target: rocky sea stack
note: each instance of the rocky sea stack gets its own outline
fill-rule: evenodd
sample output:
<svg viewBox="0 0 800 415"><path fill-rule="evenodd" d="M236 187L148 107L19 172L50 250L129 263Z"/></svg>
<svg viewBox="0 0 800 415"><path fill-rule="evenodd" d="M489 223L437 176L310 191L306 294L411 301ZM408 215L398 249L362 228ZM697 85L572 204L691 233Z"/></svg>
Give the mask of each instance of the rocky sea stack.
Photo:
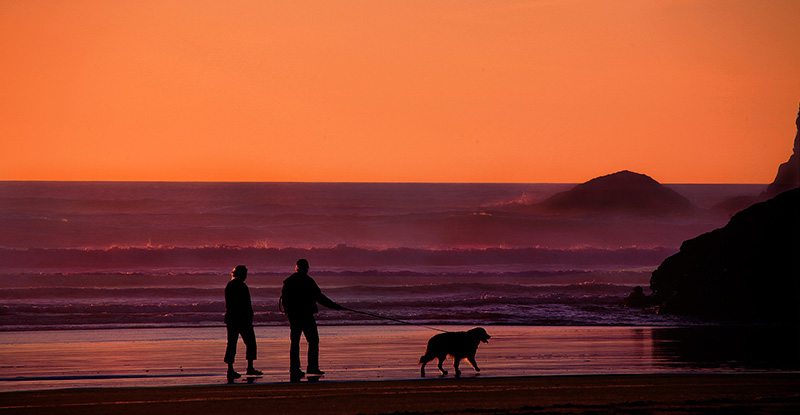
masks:
<svg viewBox="0 0 800 415"><path fill-rule="evenodd" d="M538 210L560 213L599 214L626 214L656 216L679 215L689 215L695 212L696 208L689 200L646 175L625 170L593 179L585 183L579 185L568 191L557 194L534 206Z"/></svg>
<svg viewBox="0 0 800 415"><path fill-rule="evenodd" d="M780 165L774 181L768 186L767 190L756 196L742 195L721 202L714 207L714 209L735 213L746 207L758 202L767 200L783 192L800 187L800 111L799 111L795 122L797 130L794 141L793 152L788 161Z"/></svg>
<svg viewBox="0 0 800 415"><path fill-rule="evenodd" d="M723 321L800 323L800 310L797 305L800 298L800 188L782 193L767 201L756 204L734 215L726 226L684 242L678 253L666 259L652 274L649 287L653 290L652 302L659 304L661 313L691 315Z"/></svg>
<svg viewBox="0 0 800 415"><path fill-rule="evenodd" d="M800 109L795 123L797 130L793 147L793 152L788 161L780 165L775 179L769 186L763 197L769 198L788 190L800 187Z"/></svg>

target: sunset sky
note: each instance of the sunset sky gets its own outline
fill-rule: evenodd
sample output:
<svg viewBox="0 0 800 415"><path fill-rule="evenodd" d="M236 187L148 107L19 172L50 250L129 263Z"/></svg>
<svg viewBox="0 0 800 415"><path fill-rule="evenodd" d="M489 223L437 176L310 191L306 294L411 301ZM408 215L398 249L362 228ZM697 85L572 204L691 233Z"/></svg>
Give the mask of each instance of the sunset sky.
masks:
<svg viewBox="0 0 800 415"><path fill-rule="evenodd" d="M702 0L358 1L209 1L189 0L81 1L0 0L0 180L334 181L425 182L579 182L627 168L666 183L768 183L791 154L800 92L800 0Z"/></svg>

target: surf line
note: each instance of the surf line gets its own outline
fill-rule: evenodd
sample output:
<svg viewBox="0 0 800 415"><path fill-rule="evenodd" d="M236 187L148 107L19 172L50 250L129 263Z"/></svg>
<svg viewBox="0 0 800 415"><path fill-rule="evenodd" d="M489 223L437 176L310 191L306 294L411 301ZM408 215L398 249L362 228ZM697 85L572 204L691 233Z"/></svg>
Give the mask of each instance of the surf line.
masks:
<svg viewBox="0 0 800 415"><path fill-rule="evenodd" d="M366 312L352 309L346 307L342 307L342 309L348 311L369 316L382 319L388 320L404 324L417 326L444 333L448 333L448 331L441 329L421 324L401 320L383 316L376 314Z"/></svg>

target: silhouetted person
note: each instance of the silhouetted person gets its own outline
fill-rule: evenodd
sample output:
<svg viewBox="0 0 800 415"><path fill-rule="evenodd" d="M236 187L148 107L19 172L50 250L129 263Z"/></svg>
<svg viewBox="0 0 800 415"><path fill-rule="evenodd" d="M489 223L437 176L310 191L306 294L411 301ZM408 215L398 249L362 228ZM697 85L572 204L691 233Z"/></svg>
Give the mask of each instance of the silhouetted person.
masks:
<svg viewBox="0 0 800 415"><path fill-rule="evenodd" d="M319 369L319 335L314 315L318 312L317 303L332 309L341 310L341 306L324 295L316 283L308 274L309 264L306 259L299 259L296 264L296 272L284 280L280 300L281 311L287 314L290 325L290 374L292 379L299 379L305 375L300 368L300 335L304 335L308 344L308 360L307 371L309 375L321 375L325 373Z"/></svg>
<svg viewBox="0 0 800 415"><path fill-rule="evenodd" d="M247 268L243 265L237 265L231 273L232 277L225 289L225 299L226 311L224 320L227 328L227 345L224 362L228 364L227 377L231 380L242 376L234 370L233 365L235 358L238 339L240 334L246 346L246 359L248 363L246 375L259 375L263 373L253 368L253 361L257 359L257 347L253 324L254 311L252 307L250 293L245 281L247 277Z"/></svg>
<svg viewBox="0 0 800 415"><path fill-rule="evenodd" d="M622 300L623 301L619 304L625 307L638 308L646 307L648 302L647 296L643 292L642 286L635 286L632 292L629 296Z"/></svg>

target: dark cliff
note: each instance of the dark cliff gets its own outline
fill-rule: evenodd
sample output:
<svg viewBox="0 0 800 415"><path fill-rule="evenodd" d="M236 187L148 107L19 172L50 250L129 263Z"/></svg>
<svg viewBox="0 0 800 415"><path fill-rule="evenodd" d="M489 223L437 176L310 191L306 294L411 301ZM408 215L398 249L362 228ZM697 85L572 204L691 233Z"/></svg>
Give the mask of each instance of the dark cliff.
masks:
<svg viewBox="0 0 800 415"><path fill-rule="evenodd" d="M733 213L737 212L746 207L758 202L767 200L783 192L800 187L800 111L799 111L795 122L797 129L794 141L793 152L788 161L780 165L776 176L774 180L765 191L758 195L748 195L738 196L721 202L714 207L715 209Z"/></svg>
<svg viewBox="0 0 800 415"><path fill-rule="evenodd" d="M800 187L800 109L796 121L797 130L794 142L793 152L788 161L780 165L775 180L769 186L764 197L768 198L791 189Z"/></svg>
<svg viewBox="0 0 800 415"><path fill-rule="evenodd" d="M652 274L649 287L653 290L652 301L659 304L661 313L693 315L717 320L740 321L800 322L800 310L797 306L800 295L800 198L800 188L782 193L767 201L756 204L734 215L726 226L684 242L678 253L666 259Z"/></svg>

